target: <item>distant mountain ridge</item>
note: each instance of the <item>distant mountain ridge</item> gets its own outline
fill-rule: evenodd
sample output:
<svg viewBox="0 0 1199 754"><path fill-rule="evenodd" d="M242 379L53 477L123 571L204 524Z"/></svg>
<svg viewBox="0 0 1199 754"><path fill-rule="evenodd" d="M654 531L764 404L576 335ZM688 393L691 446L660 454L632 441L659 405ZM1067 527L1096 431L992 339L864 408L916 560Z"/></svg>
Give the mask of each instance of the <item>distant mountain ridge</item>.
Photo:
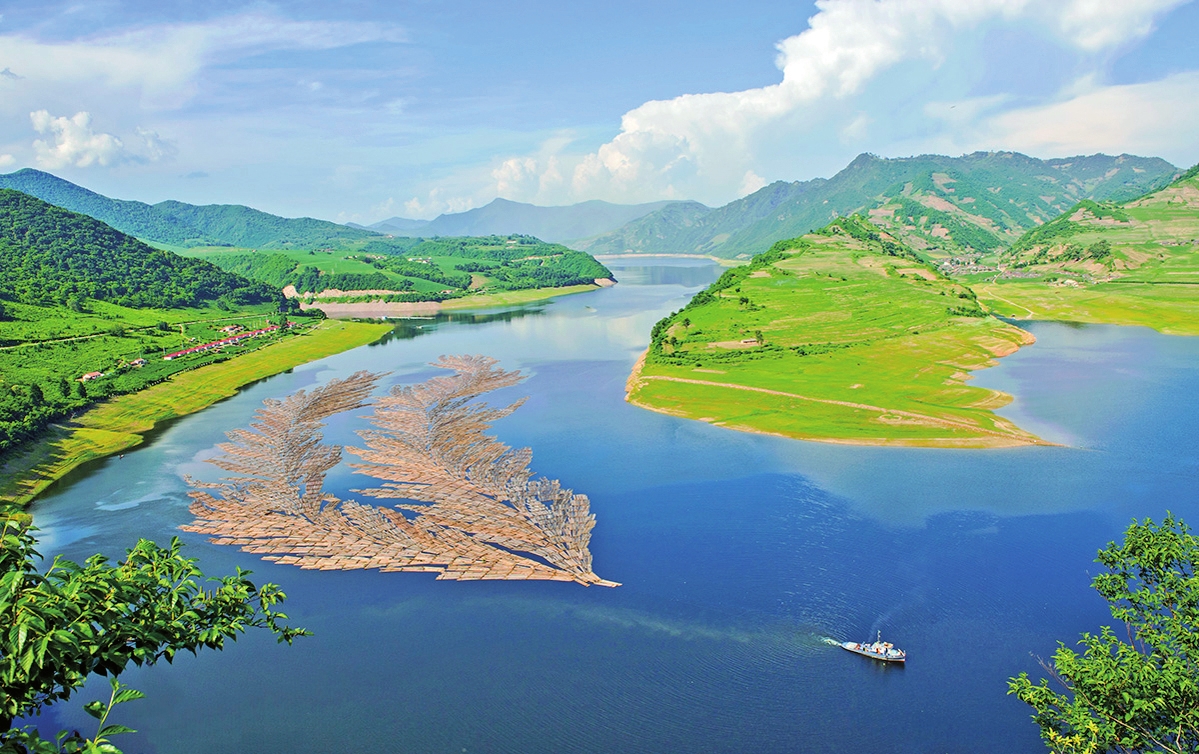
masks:
<svg viewBox="0 0 1199 754"><path fill-rule="evenodd" d="M800 236L828 223L833 218L859 212L868 213L872 220L916 249L934 257L966 252L985 252L1012 244L1022 233L1061 214L1082 199L1124 201L1166 185L1180 171L1161 158L1098 155L1042 160L1013 152L978 152L960 157L925 155L908 158L885 158L863 153L832 178L790 183L779 181L722 207L705 211L702 205L668 207L635 220L615 231L572 245L593 254L644 253L689 253L728 257L749 256L765 250L776 240Z"/></svg>
<svg viewBox="0 0 1199 754"><path fill-rule="evenodd" d="M682 202L664 201L632 205L615 204L599 200L592 200L565 206L541 206L498 198L485 206L458 213L443 214L430 221L425 221L396 217L365 227L371 230L398 235L416 234L425 237L471 237L495 235L528 235L552 243L584 239L610 232L632 221Z"/></svg>
<svg viewBox="0 0 1199 754"><path fill-rule="evenodd" d="M16 190L65 209L95 218L122 232L143 240L183 247L210 246L230 246L250 248L297 249L320 248L377 236L375 232L310 218L284 218L240 205L193 205L176 201L165 201L152 205L141 202L112 199L45 172L27 168L0 176L0 188Z"/></svg>

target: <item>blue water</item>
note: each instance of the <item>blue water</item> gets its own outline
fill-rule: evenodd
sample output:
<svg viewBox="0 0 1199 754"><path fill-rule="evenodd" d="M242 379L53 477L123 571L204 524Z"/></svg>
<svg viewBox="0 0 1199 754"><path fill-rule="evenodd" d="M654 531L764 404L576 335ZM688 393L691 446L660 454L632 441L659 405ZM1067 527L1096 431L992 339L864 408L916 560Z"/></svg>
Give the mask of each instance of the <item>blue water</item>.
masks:
<svg viewBox="0 0 1199 754"><path fill-rule="evenodd" d="M1005 695L1007 678L1023 670L1038 673L1037 658L1110 618L1089 584L1096 550L1119 535L1133 516L1159 518L1168 509L1199 523L1199 465L1193 440L1199 417L1199 339L1163 336L1142 328L1029 324L1039 341L975 377L1017 397L1002 413L1063 447L975 451L857 448L743 434L637 409L623 402L623 385L654 321L682 305L720 270L695 260L618 260L610 264L623 283L613 288L509 312L403 322L386 342L330 358L256 384L232 399L170 425L139 450L83 468L33 507L45 551L80 559L97 550L117 556L140 535L166 542L189 519L183 474L215 478L205 460L228 428L246 425L260 403L362 368L390 372L386 385L428 378L427 362L444 353L487 353L530 375L526 383L493 396L497 402L528 394L526 406L494 427L501 440L534 449L534 469L590 496L598 521L591 545L597 574L624 584L617 590L530 582L438 582L423 574L300 571L183 534L189 550L213 574L242 566L285 587L292 620L316 633L289 648L252 634L226 650L124 675L149 698L120 707L119 721L141 731L123 742L130 753L399 751L403 752L1043 752L1026 707ZM907 668L884 667L826 644L823 638L862 639L879 630L909 652ZM43 727L90 726L81 703L100 694L101 682L43 719ZM361 417L347 417L331 424L327 439L353 445ZM342 471L330 476L330 490L343 497L364 480Z"/></svg>

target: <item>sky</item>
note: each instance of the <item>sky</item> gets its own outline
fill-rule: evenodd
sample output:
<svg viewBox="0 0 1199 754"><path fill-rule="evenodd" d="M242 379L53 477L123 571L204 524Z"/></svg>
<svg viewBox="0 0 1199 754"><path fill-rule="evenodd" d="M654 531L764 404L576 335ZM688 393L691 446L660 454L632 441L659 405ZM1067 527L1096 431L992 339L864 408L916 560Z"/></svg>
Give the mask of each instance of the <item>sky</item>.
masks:
<svg viewBox="0 0 1199 754"><path fill-rule="evenodd" d="M955 155L981 150L1014 150L1044 158L1101 152L1159 156L1183 168L1199 162L1199 0L819 0L815 2L607 0L603 2L372 0L291 3L5 0L0 5L0 172L36 167L118 199L244 204L281 215L367 223L394 216L425 218L482 206L497 197L551 206L597 199L623 203L690 198L717 207L775 181L830 177L863 151L892 158L930 152Z"/></svg>

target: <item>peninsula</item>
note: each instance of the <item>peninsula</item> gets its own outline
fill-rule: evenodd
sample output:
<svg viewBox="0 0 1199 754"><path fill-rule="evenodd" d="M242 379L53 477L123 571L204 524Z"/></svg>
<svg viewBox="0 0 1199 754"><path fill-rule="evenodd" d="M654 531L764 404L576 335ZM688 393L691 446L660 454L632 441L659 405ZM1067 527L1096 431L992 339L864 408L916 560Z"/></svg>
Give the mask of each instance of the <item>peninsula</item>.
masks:
<svg viewBox="0 0 1199 754"><path fill-rule="evenodd" d="M779 242L746 265L728 271L684 308L654 326L651 344L628 381L628 400L642 407L738 429L804 439L855 444L974 448L1041 444L1045 442L992 412L1010 401L1006 394L968 385L970 373L1034 340L1030 334L983 312L970 288L946 278L907 247L859 215L839 219L814 234Z"/></svg>

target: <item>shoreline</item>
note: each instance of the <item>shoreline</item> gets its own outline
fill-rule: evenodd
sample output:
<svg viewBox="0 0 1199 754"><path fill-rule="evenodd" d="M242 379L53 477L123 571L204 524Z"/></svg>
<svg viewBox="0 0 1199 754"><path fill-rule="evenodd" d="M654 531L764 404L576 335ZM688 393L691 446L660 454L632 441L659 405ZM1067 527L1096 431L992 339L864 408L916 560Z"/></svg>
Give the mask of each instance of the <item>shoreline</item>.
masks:
<svg viewBox="0 0 1199 754"><path fill-rule="evenodd" d="M329 317L335 319L360 318L365 319L380 319L390 317L431 316L444 312L517 305L548 300L561 296L600 290L616 283L601 284L597 283L559 288L541 288L454 299L441 302L395 302L373 301L351 303L323 302L318 299L300 304L302 310L320 309Z"/></svg>
<svg viewBox="0 0 1199 754"><path fill-rule="evenodd" d="M734 267L742 265L748 261L719 257L713 255L678 253L623 253L621 254L610 254L592 255L596 260L601 262L605 259L621 259L662 257L667 258L676 257L702 259L711 260L724 267Z"/></svg>
<svg viewBox="0 0 1199 754"><path fill-rule="evenodd" d="M17 451L0 466L0 502L23 507L79 466L141 445L144 435L164 422L194 413L232 396L247 385L316 360L374 342L391 329L389 325L343 322L321 322L314 329L229 360L183 372L143 390L109 399L93 407L69 423L57 424Z"/></svg>
<svg viewBox="0 0 1199 754"><path fill-rule="evenodd" d="M853 438L770 431L743 424L733 424L658 406L637 398L634 393L650 380L689 382L728 389L770 393L795 399L825 404L842 405L852 408L867 408L904 416L912 412L799 395L731 383L721 383L655 375L642 375L649 351L648 347L637 359L626 381L625 400L632 405L661 414L697 421L736 431L812 442L869 447L907 447L951 449L991 449L1040 446L1061 447L1056 443L1047 441L1011 426L1028 438L970 426L964 426L953 420L936 417L921 417L933 422L977 432L980 436L965 438L907 438L867 437ZM1019 348L1036 342L1030 332L1019 345L1013 343L1011 350L997 349L991 351L999 358L1015 353ZM1011 395L993 390L993 399L1008 398L1002 405L1011 401Z"/></svg>

